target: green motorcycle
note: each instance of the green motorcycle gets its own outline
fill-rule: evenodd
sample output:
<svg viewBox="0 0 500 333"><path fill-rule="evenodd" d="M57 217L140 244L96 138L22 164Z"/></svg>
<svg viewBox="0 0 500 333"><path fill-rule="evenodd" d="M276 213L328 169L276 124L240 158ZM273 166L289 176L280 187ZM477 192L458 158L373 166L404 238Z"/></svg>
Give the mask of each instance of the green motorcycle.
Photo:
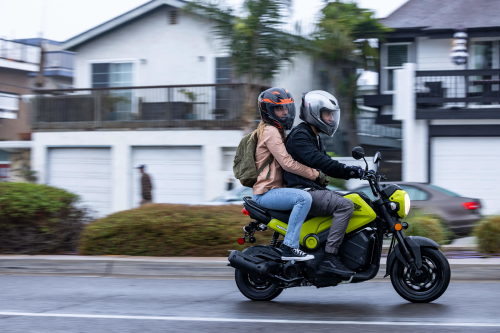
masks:
<svg viewBox="0 0 500 333"><path fill-rule="evenodd" d="M306 218L301 230L300 241L301 249L314 255L315 259L301 262L281 260L280 237L286 234L290 211L279 211L266 209L260 206L250 197L245 197L243 213L254 220L244 227L245 235L237 241L240 245L248 241L255 244L255 232L272 228L274 232L269 246L261 245L249 247L242 251L233 250L229 256L229 266L234 267L236 284L243 295L252 300L259 301L268 301L277 297L284 289L305 286L327 287L345 283L358 283L373 279L379 271L382 254L383 238L393 236L387 259L385 277L390 276L393 287L399 295L410 302L421 303L434 301L444 293L449 285L451 273L449 263L444 255L439 249L440 245L430 239L416 236L405 236L404 230L408 228L408 224L400 221L410 212L410 199L408 194L395 184L380 185L380 181L386 179L377 171L367 171L363 179L368 181L375 198L372 202L363 192L352 192L343 195L354 203L354 211L339 251L339 255L344 265L356 273L349 278L331 273L318 273L320 263L324 255L324 249L332 221L332 216ZM358 160L363 158L368 169L363 149L355 146L351 155ZM374 162L378 169L382 156L378 151L374 158Z"/></svg>

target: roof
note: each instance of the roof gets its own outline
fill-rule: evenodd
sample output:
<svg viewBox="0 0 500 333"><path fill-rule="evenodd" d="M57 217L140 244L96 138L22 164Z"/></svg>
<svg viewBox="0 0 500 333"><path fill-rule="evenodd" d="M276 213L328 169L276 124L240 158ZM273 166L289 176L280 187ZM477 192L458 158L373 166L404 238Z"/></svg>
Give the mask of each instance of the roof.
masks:
<svg viewBox="0 0 500 333"><path fill-rule="evenodd" d="M152 0L132 10L114 18L65 41L63 45L63 49L70 50L74 49L80 45L96 38L105 33L118 28L135 20L150 12L166 5L177 8L181 8L185 6L187 2L183 0Z"/></svg>
<svg viewBox="0 0 500 333"><path fill-rule="evenodd" d="M410 28L439 29L455 29L460 25L465 28L475 28L500 27L500 5L498 0L409 0L386 18L379 20L385 25L392 28Z"/></svg>
<svg viewBox="0 0 500 333"><path fill-rule="evenodd" d="M34 46L40 46L40 42L43 40L46 43L52 45L58 46L62 45L62 43L54 40L51 40L43 38L28 38L26 39L17 39L14 41Z"/></svg>

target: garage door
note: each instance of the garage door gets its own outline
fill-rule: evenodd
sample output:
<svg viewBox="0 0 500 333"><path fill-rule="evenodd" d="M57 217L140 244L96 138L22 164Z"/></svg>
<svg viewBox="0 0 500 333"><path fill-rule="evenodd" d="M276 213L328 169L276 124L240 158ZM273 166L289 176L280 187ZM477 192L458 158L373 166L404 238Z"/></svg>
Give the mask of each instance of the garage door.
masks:
<svg viewBox="0 0 500 333"><path fill-rule="evenodd" d="M98 216L103 216L111 213L111 198L112 198L110 148L51 148L49 151L48 184L54 186L62 188L81 196L82 203L95 211Z"/></svg>
<svg viewBox="0 0 500 333"><path fill-rule="evenodd" d="M480 199L483 205L482 214L496 214L500 213L500 174L497 169L500 164L500 137L471 137L469 138L447 137L432 139L432 183L457 193L462 196Z"/></svg>
<svg viewBox="0 0 500 333"><path fill-rule="evenodd" d="M202 173L202 160L201 147L137 147L133 149L133 166L135 167L142 164L146 165L146 172L151 176L153 187L153 201L157 203L190 203L201 202L203 198ZM134 169L133 180L133 206L138 206L140 202L141 198L140 175L138 171Z"/></svg>

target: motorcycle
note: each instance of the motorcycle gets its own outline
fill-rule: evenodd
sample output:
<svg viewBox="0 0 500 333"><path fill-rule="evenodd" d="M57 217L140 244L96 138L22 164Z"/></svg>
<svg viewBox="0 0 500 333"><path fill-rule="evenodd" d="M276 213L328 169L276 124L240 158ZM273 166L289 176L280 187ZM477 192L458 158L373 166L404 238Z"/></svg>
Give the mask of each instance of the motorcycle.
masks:
<svg viewBox="0 0 500 333"><path fill-rule="evenodd" d="M374 195L373 201L364 193L351 192L342 195L354 203L354 212L347 228L345 237L339 249L339 257L345 266L356 273L349 277L319 271L319 265L324 255L324 251L332 220L332 216L316 217L307 217L301 229L300 240L300 249L314 255L314 260L304 261L281 261L280 237L286 235L288 219L291 211L280 211L266 209L260 206L250 197L245 197L243 213L254 220L244 227L245 236L237 240L240 245L246 242L255 243L255 232L270 229L274 230L270 245L258 245L249 247L242 251L232 250L228 258L228 266L235 268L235 278L237 286L243 295L254 301L269 301L279 296L284 289L306 286L327 287L347 283L359 283L373 279L379 271L384 237L393 237L387 257L385 277L390 276L393 287L402 298L415 303L423 303L435 301L446 291L451 278L450 266L445 256L439 249L440 245L431 239L415 236L405 236L404 231L409 225L402 221L410 211L410 199L408 194L396 184L379 184L386 178L377 172L382 158L378 151L374 157L375 171L366 171L363 180L367 180ZM355 147L351 155L358 160L362 158L368 167L362 147Z"/></svg>

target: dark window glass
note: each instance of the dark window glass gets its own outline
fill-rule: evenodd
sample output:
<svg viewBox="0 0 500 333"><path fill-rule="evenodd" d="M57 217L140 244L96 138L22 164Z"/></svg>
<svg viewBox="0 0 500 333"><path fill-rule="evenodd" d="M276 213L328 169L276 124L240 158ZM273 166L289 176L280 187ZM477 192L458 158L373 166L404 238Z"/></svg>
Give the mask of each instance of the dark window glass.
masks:
<svg viewBox="0 0 500 333"><path fill-rule="evenodd" d="M404 185L400 185L401 188L408 193L409 196L412 201L423 201L428 199L429 195L424 191L417 188L413 186Z"/></svg>
<svg viewBox="0 0 500 333"><path fill-rule="evenodd" d="M459 197L460 195L456 193L443 188L439 187L435 185L427 185L430 187L447 195Z"/></svg>

